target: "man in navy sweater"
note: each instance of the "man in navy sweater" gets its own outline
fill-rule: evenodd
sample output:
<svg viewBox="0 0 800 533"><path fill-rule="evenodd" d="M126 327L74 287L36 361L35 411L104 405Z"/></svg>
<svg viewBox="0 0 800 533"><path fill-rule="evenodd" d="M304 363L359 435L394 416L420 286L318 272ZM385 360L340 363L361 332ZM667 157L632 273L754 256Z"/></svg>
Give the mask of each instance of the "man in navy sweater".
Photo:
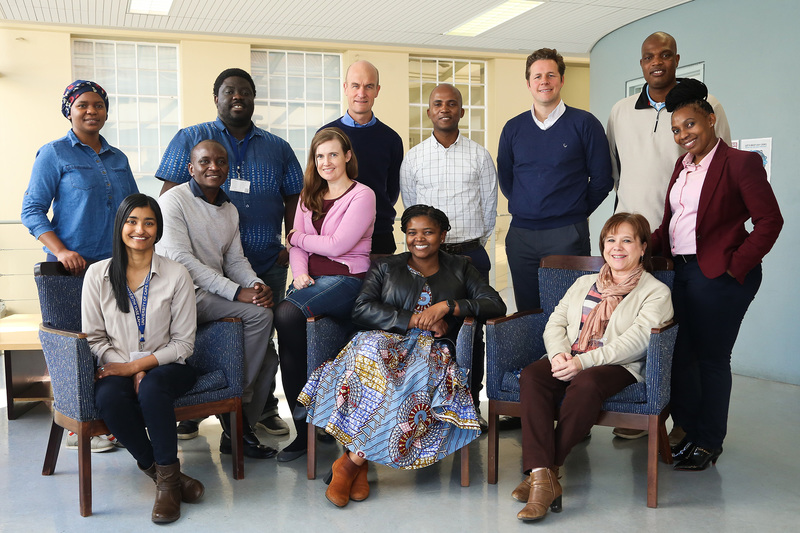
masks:
<svg viewBox="0 0 800 533"><path fill-rule="evenodd" d="M344 85L344 91L348 101L348 109L345 115L323 127L337 127L343 130L351 140L358 163L359 172L357 181L370 187L376 194L376 217L372 239L371 258L394 254L396 247L393 234L393 224L396 212L394 206L400 194L399 174L404 152L401 138L394 130L377 119L372 111L374 101L380 90L378 69L368 61L361 60L354 63L347 69Z"/></svg>
<svg viewBox="0 0 800 533"><path fill-rule="evenodd" d="M543 48L534 52L527 58L525 74L528 88L533 97L533 108L509 120L502 130L498 151L497 166L500 189L507 198L512 220L506 240L506 251L511 272L517 310L522 311L539 308L538 268L541 258L553 254L590 255L588 216L603 202L613 185L610 156L603 126L595 117L588 112L565 105L559 96L564 83L565 62L555 49Z"/></svg>

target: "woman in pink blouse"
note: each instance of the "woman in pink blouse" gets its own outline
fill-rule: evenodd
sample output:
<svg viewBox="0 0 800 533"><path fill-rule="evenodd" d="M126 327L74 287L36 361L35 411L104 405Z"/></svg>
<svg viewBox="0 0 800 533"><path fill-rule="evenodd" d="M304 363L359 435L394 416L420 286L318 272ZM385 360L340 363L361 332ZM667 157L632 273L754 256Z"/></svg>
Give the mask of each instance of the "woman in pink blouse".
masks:
<svg viewBox="0 0 800 533"><path fill-rule="evenodd" d="M779 207L758 154L732 149L715 135L715 114L706 99L708 91L704 83L686 78L666 96L666 108L670 111L675 142L688 152L677 161L669 186L661 225L652 236L654 253L672 257L675 264L673 303L679 330L673 357L671 411L674 422L686 432L686 437L672 449L676 470L704 470L720 456L726 431L732 381L730 359L742 320L760 285L762 277L761 261L775 243L783 223ZM749 232L744 225L752 220L753 230Z"/></svg>
<svg viewBox="0 0 800 533"><path fill-rule="evenodd" d="M283 386L290 409L294 410L307 376L306 321L308 317L324 314L338 319L349 320L354 302L370 264L369 255L376 211L375 194L370 188L355 181L358 174L358 166L349 137L338 128L327 128L318 132L312 140L299 207L295 214L294 228L288 237L291 269L294 279L285 299L275 309L275 324L279 340L279 354ZM297 432L297 438L278 454L277 461L288 462L305 454L307 449L305 419L294 421Z"/></svg>

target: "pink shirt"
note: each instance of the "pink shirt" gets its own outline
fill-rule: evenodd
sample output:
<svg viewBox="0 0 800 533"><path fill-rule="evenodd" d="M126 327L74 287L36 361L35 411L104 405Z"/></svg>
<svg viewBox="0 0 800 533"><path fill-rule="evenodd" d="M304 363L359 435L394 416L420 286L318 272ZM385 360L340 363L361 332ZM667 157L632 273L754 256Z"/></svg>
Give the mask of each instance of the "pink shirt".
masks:
<svg viewBox="0 0 800 533"><path fill-rule="evenodd" d="M683 168L669 194L670 205L672 212L669 228L671 251L672 255L689 255L696 254L696 229L697 213L701 191L708 169L719 145L719 139L717 143L699 164L692 163L694 156L690 153L686 153L683 159Z"/></svg>
<svg viewBox="0 0 800 533"><path fill-rule="evenodd" d="M308 274L308 260L310 253L321 255L346 266L351 274L366 272L370 264L369 254L371 249L371 240L376 212L374 191L361 183L356 182L355 188L337 200L326 214L320 232L314 228L311 212L301 202L295 214L294 226L295 232L291 235L290 262L292 273L295 278L302 274Z"/></svg>

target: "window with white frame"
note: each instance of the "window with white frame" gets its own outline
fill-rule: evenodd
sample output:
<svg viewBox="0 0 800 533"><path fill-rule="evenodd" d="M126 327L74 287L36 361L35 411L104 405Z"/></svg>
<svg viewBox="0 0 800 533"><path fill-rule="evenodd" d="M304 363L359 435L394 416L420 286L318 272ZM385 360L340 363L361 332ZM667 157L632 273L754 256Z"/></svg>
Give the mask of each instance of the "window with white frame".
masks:
<svg viewBox="0 0 800 533"><path fill-rule="evenodd" d="M308 150L311 140L318 129L342 115L341 54L295 51L267 50L251 50L251 67L257 93L255 103L254 123L289 142L303 168L306 164Z"/></svg>
<svg viewBox="0 0 800 533"><path fill-rule="evenodd" d="M485 146L486 115L486 62L474 60L415 57L409 57L409 149L432 134L432 125L426 114L429 96L434 88L441 83L451 83L462 93L464 116L458 125L461 133L477 143Z"/></svg>
<svg viewBox="0 0 800 533"><path fill-rule="evenodd" d="M117 147L126 154L140 190L156 196L162 184L153 177L164 151L179 128L178 67L178 47L174 44L75 39L72 44L73 74L75 78L96 81L107 91L109 98L109 118L101 133L111 145Z"/></svg>

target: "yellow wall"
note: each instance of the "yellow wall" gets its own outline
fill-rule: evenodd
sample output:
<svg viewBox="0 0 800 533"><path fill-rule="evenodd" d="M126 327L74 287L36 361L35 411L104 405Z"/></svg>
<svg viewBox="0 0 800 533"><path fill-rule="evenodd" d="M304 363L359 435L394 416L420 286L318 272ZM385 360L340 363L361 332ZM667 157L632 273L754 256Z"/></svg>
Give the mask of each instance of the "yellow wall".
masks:
<svg viewBox="0 0 800 533"><path fill-rule="evenodd" d="M4 192L0 200L0 299L5 300L10 312L38 312L38 305L31 273L33 263L44 258L41 248L19 223L20 207L36 151L44 144L65 134L70 125L59 112L60 97L65 86L71 81L71 38L78 37L99 39L171 42L179 44L181 114L182 126L210 120L216 115L211 90L216 75L227 67L238 67L250 70L250 47L263 48L316 50L342 53L344 67L361 58L373 62L381 72L381 90L374 109L377 116L397 131L407 144L409 123L408 55L438 57L461 57L487 60L488 118L486 140L488 150L495 157L500 132L506 121L532 105L524 80L524 54L486 54L445 50L373 46L352 47L336 43L311 43L263 39L254 41L229 37L202 36L168 33L96 30L91 28L0 23L0 99L4 104L0 109L0 144L5 165ZM562 94L568 104L587 109L589 104L589 69L586 60L568 62L567 81ZM498 212L507 213L505 200L501 195Z"/></svg>

